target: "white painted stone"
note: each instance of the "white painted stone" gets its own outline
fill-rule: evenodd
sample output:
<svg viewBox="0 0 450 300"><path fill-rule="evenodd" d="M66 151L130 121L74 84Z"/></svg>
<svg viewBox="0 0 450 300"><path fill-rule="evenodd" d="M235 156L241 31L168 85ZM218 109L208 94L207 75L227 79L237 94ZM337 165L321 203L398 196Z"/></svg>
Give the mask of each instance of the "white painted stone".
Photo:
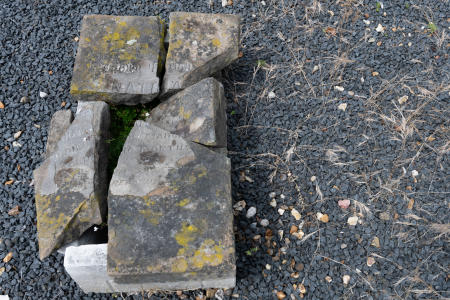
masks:
<svg viewBox="0 0 450 300"><path fill-rule="evenodd" d="M132 284L133 283L116 283L112 277L108 276L106 269L107 253L107 244L97 244L95 245L85 245L74 247L72 246L67 248L64 260L64 266L67 272L77 283L83 291L87 293L91 292L100 293L127 293L154 290L185 290L203 288L201 289L212 288L231 288L235 286L235 277L207 280L190 280L175 282L148 282Z"/></svg>

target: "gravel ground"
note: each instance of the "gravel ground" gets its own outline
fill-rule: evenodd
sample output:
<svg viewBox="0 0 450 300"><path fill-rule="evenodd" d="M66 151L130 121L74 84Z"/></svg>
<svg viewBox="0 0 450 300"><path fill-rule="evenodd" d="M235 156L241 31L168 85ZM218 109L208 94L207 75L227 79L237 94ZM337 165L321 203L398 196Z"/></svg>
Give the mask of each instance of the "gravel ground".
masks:
<svg viewBox="0 0 450 300"><path fill-rule="evenodd" d="M223 8L220 1L98 1L20 1L0 0L0 258L6 257L0 264L0 294L8 294L13 299L105 299L116 298L141 299L145 296L106 295L84 294L63 270L63 256L55 254L42 262L38 259L32 179L32 171L41 163L51 116L57 109L77 107L68 94L81 17L85 14L94 13L122 15L160 15L166 18L171 10L238 13L243 19L242 58L224 71L228 103L229 149L233 165L233 196L236 206L235 216L238 280L236 289L225 291L225 296L246 299L299 299L301 290L307 299L441 299L450 297L449 244L449 101L449 4L447 0L377 2L364 0L318 1L278 1L234 0L233 4ZM200 298L200 291L175 294L156 294L150 298ZM41 98L39 92L45 92L49 96Z"/></svg>

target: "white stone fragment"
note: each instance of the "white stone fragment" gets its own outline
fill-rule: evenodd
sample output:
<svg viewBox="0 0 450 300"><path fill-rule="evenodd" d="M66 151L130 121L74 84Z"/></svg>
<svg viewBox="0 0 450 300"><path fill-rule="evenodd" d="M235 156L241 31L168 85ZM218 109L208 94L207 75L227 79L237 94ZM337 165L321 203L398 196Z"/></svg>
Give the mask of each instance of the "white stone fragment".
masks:
<svg viewBox="0 0 450 300"><path fill-rule="evenodd" d="M341 103L338 107L339 110L346 111L347 105L347 103Z"/></svg>
<svg viewBox="0 0 450 300"><path fill-rule="evenodd" d="M276 97L275 93L272 91L271 92L270 91L268 95L269 99L272 99Z"/></svg>
<svg viewBox="0 0 450 300"><path fill-rule="evenodd" d="M300 221L301 215L294 207L291 211L291 215L298 221L299 219Z"/></svg>
<svg viewBox="0 0 450 300"><path fill-rule="evenodd" d="M247 211L246 216L247 218L251 218L255 216L256 214L256 207L250 207Z"/></svg>
<svg viewBox="0 0 450 300"><path fill-rule="evenodd" d="M350 226L354 226L356 225L358 221L358 217L356 216L352 216L354 217L349 217L347 222Z"/></svg>
<svg viewBox="0 0 450 300"><path fill-rule="evenodd" d="M375 30L378 32L382 33L383 31L384 33L384 27L380 24L379 23Z"/></svg>
<svg viewBox="0 0 450 300"><path fill-rule="evenodd" d="M201 289L212 288L231 288L235 286L235 278L229 278L206 280L188 280L176 282L153 282L127 283L116 283L112 277L108 276L106 269L107 248L107 244L97 244L93 245L86 245L75 247L67 247L64 259L64 266L66 271L77 283L82 290L86 293L92 292L99 293L130 293L153 290L157 289L162 290L185 290L203 288Z"/></svg>
<svg viewBox="0 0 450 300"><path fill-rule="evenodd" d="M277 203L275 199L273 199L270 201L270 205L275 208L277 205Z"/></svg>
<svg viewBox="0 0 450 300"><path fill-rule="evenodd" d="M14 139L17 139L21 136L22 132L23 131L19 131L14 134Z"/></svg>
<svg viewBox="0 0 450 300"><path fill-rule="evenodd" d="M267 227L269 225L269 221L267 219L263 219L260 221L260 225L264 227Z"/></svg>
<svg viewBox="0 0 450 300"><path fill-rule="evenodd" d="M47 97L49 95L47 93L40 91L39 94L40 97L43 98Z"/></svg>

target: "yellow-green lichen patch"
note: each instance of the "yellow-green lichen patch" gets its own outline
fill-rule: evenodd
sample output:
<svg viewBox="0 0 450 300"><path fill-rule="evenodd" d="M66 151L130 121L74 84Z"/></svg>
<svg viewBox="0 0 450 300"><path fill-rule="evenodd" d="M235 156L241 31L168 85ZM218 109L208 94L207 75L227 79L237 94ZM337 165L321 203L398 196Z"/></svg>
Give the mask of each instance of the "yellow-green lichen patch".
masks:
<svg viewBox="0 0 450 300"><path fill-rule="evenodd" d="M159 221L163 214L162 212L158 212L151 209L141 209L143 210L139 210L139 213L143 215L148 222L154 225L160 224L159 223Z"/></svg>
<svg viewBox="0 0 450 300"><path fill-rule="evenodd" d="M215 47L219 47L221 44L220 40L218 38L214 38L212 39L212 43Z"/></svg>
<svg viewBox="0 0 450 300"><path fill-rule="evenodd" d="M182 200L176 204L177 206L182 207L183 207L190 203L190 199L188 198L186 198Z"/></svg>
<svg viewBox="0 0 450 300"><path fill-rule="evenodd" d="M216 242L210 239L206 239L202 244L199 249L196 250L193 257L190 260L193 267L197 269L201 269L206 266L217 266L223 263L224 255L224 250L220 244L216 244Z"/></svg>
<svg viewBox="0 0 450 300"><path fill-rule="evenodd" d="M188 264L184 258L179 258L175 260L176 261L172 263L172 272L181 273L186 271L188 267Z"/></svg>
<svg viewBox="0 0 450 300"><path fill-rule="evenodd" d="M180 106L179 110L179 114L182 118L186 120L190 119L191 115L192 115L192 111L191 110L185 111L184 107L182 106Z"/></svg>
<svg viewBox="0 0 450 300"><path fill-rule="evenodd" d="M194 241L196 236L199 231L199 229L195 226L186 222L184 222L183 221L181 230L175 234L175 239L180 246L184 247L188 247L189 243L193 241Z"/></svg>

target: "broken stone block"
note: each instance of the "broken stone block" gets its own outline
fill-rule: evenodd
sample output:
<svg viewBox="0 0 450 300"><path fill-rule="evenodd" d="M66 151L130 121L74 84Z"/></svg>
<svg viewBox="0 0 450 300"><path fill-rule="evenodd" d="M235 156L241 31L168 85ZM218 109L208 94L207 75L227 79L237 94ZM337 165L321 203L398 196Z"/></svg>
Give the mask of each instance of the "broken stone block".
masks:
<svg viewBox="0 0 450 300"><path fill-rule="evenodd" d="M212 75L225 67L238 58L239 52L240 26L240 17L235 15L217 14L210 14L187 12L170 12L169 35L169 46L166 59L164 80L163 81L163 94L171 94L177 91L185 88L203 79Z"/></svg>
<svg viewBox="0 0 450 300"><path fill-rule="evenodd" d="M66 271L77 283L82 290L86 293L92 292L99 293L129 293L147 291L159 289L162 290L177 290L186 289L188 290L200 288L204 289L213 287L226 288L232 288L235 284L235 278L222 279L219 281L213 279L182 281L179 282L167 281L156 282L148 281L140 283L121 283L115 282L114 278L107 274L107 244L98 244L96 245L86 245L74 247L68 247L65 254L64 261L64 266Z"/></svg>
<svg viewBox="0 0 450 300"><path fill-rule="evenodd" d="M213 78L207 78L195 84L174 95L151 111L150 115L146 121L151 123L174 134L178 135L187 140L192 141L209 146L222 147L226 146L226 125L226 103L222 84Z"/></svg>
<svg viewBox="0 0 450 300"><path fill-rule="evenodd" d="M95 224L101 224L106 218L107 168L107 142L110 118L108 105L103 102L79 102L75 119L57 143L57 149L34 172L35 192L38 238L40 257L42 259L50 255L52 251L66 244L75 240L87 229Z"/></svg>
<svg viewBox="0 0 450 300"><path fill-rule="evenodd" d="M214 152L196 143L186 141L179 136L146 122L137 120L127 139L110 183L108 199L108 247L107 266L108 274L114 277L117 283L167 282L185 283L187 288L191 281L213 280L219 287L221 282L235 282L235 255L232 225L233 219L231 203L230 160L226 156Z"/></svg>
<svg viewBox="0 0 450 300"><path fill-rule="evenodd" d="M158 17L122 16L88 15L83 18L78 48L74 68L70 92L76 100L91 101L105 101L110 103L132 105L150 102L159 94L159 76L163 66L165 53L164 44L164 25L162 20Z"/></svg>
<svg viewBox="0 0 450 300"><path fill-rule="evenodd" d="M72 122L73 118L72 112L69 110L61 110L55 112L52 117L49 128L48 133L46 148L46 152L45 157L49 157L57 148L57 144L60 139L63 135Z"/></svg>

